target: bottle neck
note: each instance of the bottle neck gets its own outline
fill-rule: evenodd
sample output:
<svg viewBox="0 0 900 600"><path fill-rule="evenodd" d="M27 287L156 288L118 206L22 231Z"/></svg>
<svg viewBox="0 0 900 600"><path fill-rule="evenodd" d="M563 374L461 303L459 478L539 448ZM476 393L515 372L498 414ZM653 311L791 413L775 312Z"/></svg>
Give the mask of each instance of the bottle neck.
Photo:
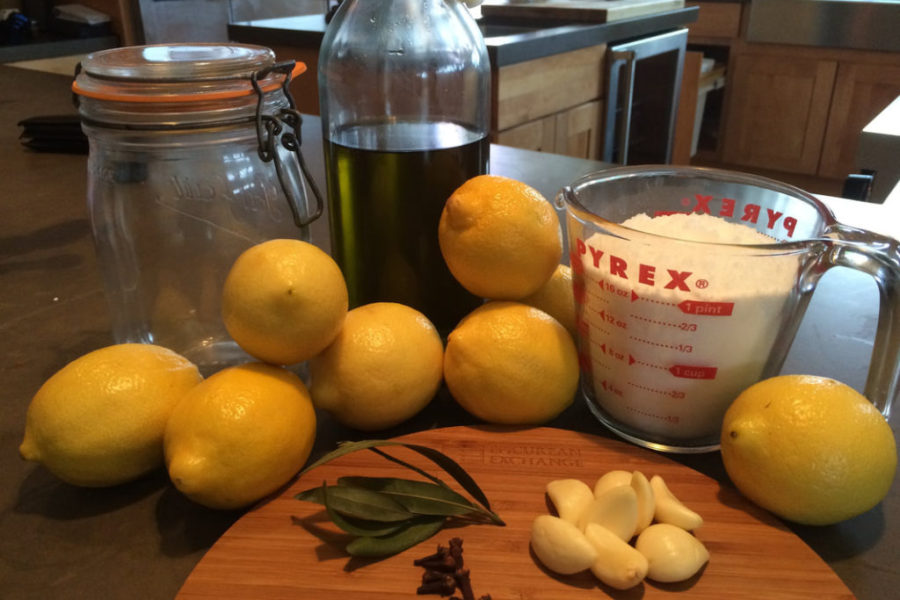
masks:
<svg viewBox="0 0 900 600"><path fill-rule="evenodd" d="M490 106L490 64L484 39L465 5L457 0L345 0L327 29L319 53L319 84L320 106L325 138L335 139L361 127L381 123L431 124L440 123L455 124L479 139L489 132Z"/></svg>

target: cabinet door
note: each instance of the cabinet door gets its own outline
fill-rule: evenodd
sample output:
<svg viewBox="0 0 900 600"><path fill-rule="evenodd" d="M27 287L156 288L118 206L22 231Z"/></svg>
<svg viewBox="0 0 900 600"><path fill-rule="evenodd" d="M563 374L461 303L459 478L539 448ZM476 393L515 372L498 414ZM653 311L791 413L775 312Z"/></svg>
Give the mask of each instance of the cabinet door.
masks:
<svg viewBox="0 0 900 600"><path fill-rule="evenodd" d="M842 62L838 68L830 114L819 166L819 176L842 179L858 170L855 159L859 136L864 127L900 94L900 66L846 63Z"/></svg>
<svg viewBox="0 0 900 600"><path fill-rule="evenodd" d="M599 149L599 132L601 109L601 101L592 101L567 110L522 124L497 133L493 140L496 144L581 158L596 159Z"/></svg>
<svg viewBox="0 0 900 600"><path fill-rule="evenodd" d="M734 60L734 73L729 94L731 98L725 133L724 159L727 163L815 175L817 171L837 65L836 61L797 57L741 54Z"/></svg>
<svg viewBox="0 0 900 600"><path fill-rule="evenodd" d="M535 151L554 152L556 143L556 116L553 115L522 124L497 133L492 141L498 144Z"/></svg>
<svg viewBox="0 0 900 600"><path fill-rule="evenodd" d="M599 133L601 109L600 101L592 101L565 111L556 116L555 147L555 153L581 158L596 159L599 152Z"/></svg>
<svg viewBox="0 0 900 600"><path fill-rule="evenodd" d="M599 45L500 67L495 82L495 113L492 120L494 129L500 131L562 111L601 97L603 89L602 74L606 45Z"/></svg>

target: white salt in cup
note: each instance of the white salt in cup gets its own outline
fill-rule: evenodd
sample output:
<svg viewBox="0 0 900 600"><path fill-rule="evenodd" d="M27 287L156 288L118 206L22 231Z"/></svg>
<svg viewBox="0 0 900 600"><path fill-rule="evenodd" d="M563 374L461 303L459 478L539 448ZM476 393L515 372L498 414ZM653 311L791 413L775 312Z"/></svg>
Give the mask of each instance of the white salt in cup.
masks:
<svg viewBox="0 0 900 600"><path fill-rule="evenodd" d="M846 266L873 275L883 298L865 395L887 416L900 390L900 244L896 240L840 224L820 201L799 189L764 178L721 170L660 166L614 168L586 176L559 191L557 202L566 209L569 247L575 293L583 394L596 417L615 433L637 444L667 452L703 452L718 449L722 418L727 407L743 389L780 371L817 281L832 266Z"/></svg>

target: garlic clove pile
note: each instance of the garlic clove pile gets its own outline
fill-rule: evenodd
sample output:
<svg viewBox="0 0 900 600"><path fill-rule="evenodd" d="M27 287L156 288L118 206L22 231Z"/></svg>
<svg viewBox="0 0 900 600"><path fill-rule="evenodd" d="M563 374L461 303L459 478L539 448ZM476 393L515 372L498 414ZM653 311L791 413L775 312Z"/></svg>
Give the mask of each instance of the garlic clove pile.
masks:
<svg viewBox="0 0 900 600"><path fill-rule="evenodd" d="M590 487L581 480L573 479L554 480L547 484L546 492L558 514L560 518L573 524L577 523L587 506L594 500L594 494Z"/></svg>
<svg viewBox="0 0 900 600"><path fill-rule="evenodd" d="M649 481L655 497L655 510L654 517L658 523L670 524L688 531L692 531L698 528L704 523L701 516L684 505L670 490L660 475L654 475Z"/></svg>
<svg viewBox="0 0 900 600"><path fill-rule="evenodd" d="M709 552L700 540L684 529L667 523L657 523L647 528L638 537L634 547L648 560L647 578L663 583L684 581L698 572L709 559Z"/></svg>
<svg viewBox="0 0 900 600"><path fill-rule="evenodd" d="M594 486L593 491L595 499L605 492L615 487L630 485L632 477L632 472L623 470L612 470L599 477Z"/></svg>
<svg viewBox="0 0 900 600"><path fill-rule="evenodd" d="M587 539L582 531L573 524L558 517L550 515L540 515L532 522L531 541L531 547L540 562L547 568L556 573L566 575L577 573L590 568L597 561L597 550Z"/></svg>
<svg viewBox="0 0 900 600"><path fill-rule="evenodd" d="M583 531L592 523L605 527L626 542L634 536L638 520L638 504L637 495L634 489L629 485L614 487L606 491L596 498L586 507L577 524L579 529Z"/></svg>
<svg viewBox="0 0 900 600"><path fill-rule="evenodd" d="M585 536L597 551L597 559L590 568L592 573L605 584L616 589L623 590L636 586L646 577L649 567L648 561L644 555L618 536L604 527L591 522L585 530Z"/></svg>

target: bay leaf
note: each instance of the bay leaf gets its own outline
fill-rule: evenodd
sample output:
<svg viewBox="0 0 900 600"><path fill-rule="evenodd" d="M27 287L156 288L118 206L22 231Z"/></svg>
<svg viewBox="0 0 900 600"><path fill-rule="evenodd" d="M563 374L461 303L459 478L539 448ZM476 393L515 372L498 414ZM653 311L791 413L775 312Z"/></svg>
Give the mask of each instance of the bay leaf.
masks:
<svg viewBox="0 0 900 600"><path fill-rule="evenodd" d="M395 522L410 519L414 515L395 500L387 495L357 487L351 487L339 485L327 486L328 491L327 500L331 509L345 516L380 522ZM325 493L322 487L316 487L295 494L296 499L325 505L326 501Z"/></svg>
<svg viewBox="0 0 900 600"><path fill-rule="evenodd" d="M399 446L407 448L418 453L432 461L453 477L473 498L488 510L490 510L490 504L485 494L464 468L451 458L437 450L425 446L385 440L363 440L352 442L341 442L338 448L320 458L304 468L297 476L301 476L305 473L332 460L358 450L369 449L385 446ZM405 466L421 474L422 470L412 466L405 462L381 453L385 457L392 461ZM433 481L443 483L438 479L429 475L425 475Z"/></svg>
<svg viewBox="0 0 900 600"><path fill-rule="evenodd" d="M383 477L347 476L338 478L338 484L353 487L357 487L386 494L413 513L423 515L440 515L447 516L462 515L474 512L481 512L481 508L474 505L464 496L445 486L423 481Z"/></svg>
<svg viewBox="0 0 900 600"><path fill-rule="evenodd" d="M346 545L345 549L350 555L358 557L382 557L396 554L426 540L436 534L444 526L444 517L434 516L429 516L416 519L405 527L396 532L386 536L372 537L365 536L357 537Z"/></svg>
<svg viewBox="0 0 900 600"><path fill-rule="evenodd" d="M339 528L345 532L355 536L379 537L393 534L403 529L412 523L416 517L411 517L403 521L385 522L347 516L343 515L333 508L327 487L324 483L321 490L325 508L332 522Z"/></svg>

